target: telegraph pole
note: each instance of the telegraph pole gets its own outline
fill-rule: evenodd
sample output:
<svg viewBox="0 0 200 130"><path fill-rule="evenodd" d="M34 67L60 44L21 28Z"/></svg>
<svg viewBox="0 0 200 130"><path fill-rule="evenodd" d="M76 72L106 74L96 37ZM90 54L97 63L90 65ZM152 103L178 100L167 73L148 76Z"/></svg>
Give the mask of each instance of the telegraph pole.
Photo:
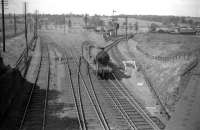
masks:
<svg viewBox="0 0 200 130"><path fill-rule="evenodd" d="M27 64L28 54L28 44L27 31L27 4L28 3L24 2L24 7L25 11L24 9L25 13L24 11L25 15L24 17L25 23L25 35L26 49L26 62Z"/></svg>
<svg viewBox="0 0 200 130"><path fill-rule="evenodd" d="M84 20L85 22L85 26L87 30L87 27L88 17L86 13Z"/></svg>
<svg viewBox="0 0 200 130"><path fill-rule="evenodd" d="M125 20L126 25L125 30L126 36L126 40L128 40L127 34L128 32L128 17L126 15Z"/></svg>
<svg viewBox="0 0 200 130"><path fill-rule="evenodd" d="M36 9L35 18L35 22L34 31L35 39L37 36L37 30L38 22L37 11Z"/></svg>
<svg viewBox="0 0 200 130"><path fill-rule="evenodd" d="M114 13L117 11L113 10L113 15L112 13L113 17L113 21L114 19Z"/></svg>
<svg viewBox="0 0 200 130"><path fill-rule="evenodd" d="M2 14L2 36L3 40L2 38L3 46L3 52L5 52L5 24L4 11L4 4L8 5L8 1L7 0L5 4L4 0L1 0Z"/></svg>
<svg viewBox="0 0 200 130"><path fill-rule="evenodd" d="M37 14L38 16L38 11L36 9L34 19L34 24L33 22L34 26L34 31L33 29L34 33L34 38L37 38L37 32L38 22L38 18Z"/></svg>
<svg viewBox="0 0 200 130"><path fill-rule="evenodd" d="M64 35L65 33L66 28L65 25L65 14L64 16Z"/></svg>
<svg viewBox="0 0 200 130"><path fill-rule="evenodd" d="M36 16L36 37L38 37L38 32L39 24L38 20L39 22L38 18L39 20L39 11L37 9Z"/></svg>
<svg viewBox="0 0 200 130"><path fill-rule="evenodd" d="M72 26L71 17L71 16L70 14L68 22L68 31L69 33Z"/></svg>
<svg viewBox="0 0 200 130"><path fill-rule="evenodd" d="M17 31L16 20L16 16L14 12L14 32L16 36Z"/></svg>
<svg viewBox="0 0 200 130"><path fill-rule="evenodd" d="M115 9L114 11L113 9L112 14L113 12L112 17L112 25L114 30L113 31L114 37L117 37L117 22L116 24L114 13L116 13Z"/></svg>

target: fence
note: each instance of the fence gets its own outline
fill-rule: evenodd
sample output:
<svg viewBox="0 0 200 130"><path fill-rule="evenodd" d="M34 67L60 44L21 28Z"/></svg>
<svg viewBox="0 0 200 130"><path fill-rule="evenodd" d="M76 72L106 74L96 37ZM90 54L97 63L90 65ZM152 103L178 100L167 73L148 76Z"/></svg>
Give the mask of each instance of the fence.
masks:
<svg viewBox="0 0 200 130"><path fill-rule="evenodd" d="M141 47L137 46L136 45L137 50L143 54L147 57L161 62L176 62L178 60L183 60L196 59L198 54L200 54L200 50L199 48L192 51L186 53L184 52L178 54L173 56L155 56L151 55L143 50Z"/></svg>
<svg viewBox="0 0 200 130"><path fill-rule="evenodd" d="M152 59L155 60L165 63L172 62L177 62L179 60L191 60L192 58L192 62L183 70L183 72L179 74L182 76L189 72L194 68L197 66L198 62L198 56L200 53L200 49L198 48L192 51L185 53L185 52L177 54L178 55L170 56L155 56L151 55L143 50L141 47L137 46L136 45L137 50L143 54L147 57ZM158 90L154 87L153 86L152 81L150 81L150 79L147 74L143 68L145 67L141 65L140 64L141 71L144 77L147 84L151 90L154 94L154 95L158 100L159 104L162 106L162 110L166 115L168 120L170 117L171 113L166 107L164 102L159 95L161 95L155 90Z"/></svg>

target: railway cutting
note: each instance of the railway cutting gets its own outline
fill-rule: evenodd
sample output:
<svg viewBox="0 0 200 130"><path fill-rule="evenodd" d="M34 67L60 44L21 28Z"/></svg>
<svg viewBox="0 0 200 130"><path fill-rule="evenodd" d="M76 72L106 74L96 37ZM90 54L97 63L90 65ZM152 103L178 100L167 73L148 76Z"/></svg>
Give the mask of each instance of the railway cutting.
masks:
<svg viewBox="0 0 200 130"><path fill-rule="evenodd" d="M198 88L199 82L199 60L200 50L199 23L198 18L173 16L114 15L118 11L113 10L113 16L87 15L76 15L72 13L59 15L41 14L37 10L34 14L30 13L26 14L29 6L25 2L25 14L2 14L5 26L3 30L5 35L3 39L7 46L0 46L4 51L0 52L0 129L5 130L195 130L199 129L199 102L200 92Z"/></svg>

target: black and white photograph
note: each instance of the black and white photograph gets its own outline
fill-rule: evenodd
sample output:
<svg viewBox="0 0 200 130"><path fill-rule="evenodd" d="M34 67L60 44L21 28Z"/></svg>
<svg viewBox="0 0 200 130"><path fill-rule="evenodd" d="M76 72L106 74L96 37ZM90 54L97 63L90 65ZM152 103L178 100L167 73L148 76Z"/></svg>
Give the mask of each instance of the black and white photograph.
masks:
<svg viewBox="0 0 200 130"><path fill-rule="evenodd" d="M56 0L0 0L0 130L200 130L200 0Z"/></svg>

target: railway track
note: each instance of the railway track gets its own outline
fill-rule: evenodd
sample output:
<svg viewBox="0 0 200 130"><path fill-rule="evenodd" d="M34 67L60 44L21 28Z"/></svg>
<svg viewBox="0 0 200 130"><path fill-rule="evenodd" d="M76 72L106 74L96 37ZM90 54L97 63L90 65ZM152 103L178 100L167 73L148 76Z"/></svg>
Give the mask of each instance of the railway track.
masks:
<svg viewBox="0 0 200 130"><path fill-rule="evenodd" d="M100 96L104 98L107 102L108 103L109 103L111 108L115 113L117 115L112 115L109 120L115 120L117 123L117 127L120 129L126 129L124 130L128 129L126 130L134 129L129 122L122 113L122 111L118 108L118 104L115 101L115 100L110 93L107 92L107 90L105 90L105 87L109 87L111 85L109 84L103 85L103 83L101 83L105 81L99 81L93 74L92 74L90 69L88 69L88 75L91 81L93 81L93 83L100 82L103 87L104 88L100 87L102 88L95 88L96 93L98 93L98 91L102 91L101 92L98 96L100 97ZM104 90L99 90L102 89ZM104 107L103 109L105 109ZM105 111L106 113L106 110Z"/></svg>
<svg viewBox="0 0 200 130"><path fill-rule="evenodd" d="M70 63L68 60L68 69L71 74L72 70L72 67L76 66L79 68L77 72L76 70L78 81L78 86L76 85L72 85L74 88L73 87L74 95L74 100L75 100L78 113L79 120L82 120L78 122L83 122L81 123L80 123L81 129L94 129L98 128L106 130L110 130L110 126L109 126L105 116L99 103L99 101L95 92L93 88L93 84L92 81L85 78L86 76L81 73L80 69L80 65L82 65L78 63L81 63L78 58L74 56L71 50L67 53L65 50L65 58L70 56L71 58L74 57L73 59L73 65L72 64L71 65L72 61ZM82 93L83 90L80 90L84 88L89 98L91 104L90 105L83 105ZM93 120L95 116L97 125L101 125L100 126L96 126L92 128L89 128L88 125L89 120L92 120L89 118L93 118ZM93 107L93 111L96 113L89 114L87 109L92 109L87 107L92 107ZM79 87L77 88L75 88L75 86ZM81 101L82 99L82 103ZM85 104L85 102L83 103ZM92 116L94 117L91 117Z"/></svg>
<svg viewBox="0 0 200 130"><path fill-rule="evenodd" d="M103 89L96 86L98 86L97 84L93 85L95 83L91 81L95 79L93 79L93 78L87 74L83 65L83 63L80 67L80 71L78 71L77 72L78 61L78 57L74 58L74 54L72 57L72 53L70 53L66 54L59 46L55 46L55 47L60 49L63 54L65 53L65 55L63 56L65 68L67 75L66 81L67 79L71 79L71 81L66 82L71 84L66 86L67 87L71 86L70 87L69 94L67 94L70 99L69 95L70 96L73 97L73 102L75 105L77 113L76 114L78 118L79 122L80 129L117 129L121 130L121 129L125 130L129 130L130 128L126 121L123 120L123 118L119 112L115 109L116 107L110 100L110 98L107 98L106 101L110 105L106 106L105 107L105 102L101 100L98 101L98 100L97 96L101 96L101 98L103 93L104 97L109 97L109 95L105 92L106 93L100 92ZM100 119L97 115L98 113L101 114L100 112L94 110L94 105L88 102L92 102L99 104L100 101L102 108L105 113L103 114L101 118L105 119L103 118L109 119L109 121L104 121ZM79 73L79 78L78 76L78 72L80 72L83 78L82 80ZM84 97L83 99L81 99L83 103L80 103L80 98L81 98ZM94 92L96 96L96 100L95 102ZM87 99L85 99L89 96L91 98ZM88 90L86 92L82 89ZM104 126L102 122L106 123ZM112 107L112 112L110 111L111 109ZM83 104L83 107L80 106ZM79 79L78 81L75 79ZM98 125L97 123L96 121L98 121ZM76 84L78 83L79 85ZM93 110L90 109L92 108ZM96 120L95 122L93 121Z"/></svg>
<svg viewBox="0 0 200 130"><path fill-rule="evenodd" d="M78 82L77 80L77 82L73 80L76 79L73 75L75 74L75 77L77 73L78 76L78 72L75 70L76 72L74 73L71 67L70 66L70 61L71 57L70 59L66 54L66 52L63 53L65 53L64 55L64 59L66 59L66 62L64 63L65 65L65 70L68 75L69 75L70 81L70 86L73 94L73 98L74 102L77 112L77 114L79 125L80 130L87 130L86 123L85 115L84 113L82 101L80 90L80 86L78 84L74 84Z"/></svg>
<svg viewBox="0 0 200 130"><path fill-rule="evenodd" d="M109 82L103 81L99 81L104 87L109 95L109 97L114 103L118 110L129 125L130 125L131 129L137 130L141 129L141 130L145 129L149 129L156 130L163 129L164 126L159 122L160 123L160 127L158 127L146 113L138 104L129 94L128 90L125 90L121 83L118 80L114 74L112 74L115 79L116 80L109 80ZM88 74L90 77L90 72L91 74L90 70Z"/></svg>
<svg viewBox="0 0 200 130"><path fill-rule="evenodd" d="M149 81L144 72L143 70L142 72L144 76L145 74L145 80L148 84L148 88L149 86L152 92L153 91L154 96L155 96L162 108L164 112L165 113L167 114L165 115L168 120L169 118L169 117L168 113L164 107L164 106L160 100L159 96L151 85ZM118 62L116 63L121 63L121 60L122 62L125 58L126 59L121 53L116 45L115 47L113 47L111 51L112 51L114 59ZM158 128L164 129L165 125L160 121L160 119L154 116L149 115L149 116L155 123L156 124L160 127ZM116 73L112 73L116 76L113 77L119 77L117 76L118 74ZM128 50L128 54L132 56L129 51ZM137 62L138 66L142 66L139 64L138 63L140 62ZM133 56L134 61L135 60L135 56ZM117 54L116 56L113 54ZM142 107L144 106L138 105ZM146 109L144 108L143 108L144 110ZM134 97L133 95L132 97ZM148 112L147 113L148 115Z"/></svg>
<svg viewBox="0 0 200 130"><path fill-rule="evenodd" d="M15 68L19 68L19 66L22 62L24 58L26 51L26 49L24 49L20 56L17 60L14 66Z"/></svg>
<svg viewBox="0 0 200 130"><path fill-rule="evenodd" d="M48 97L50 74L50 59L49 55L48 46L43 44L42 43L40 47L41 49L41 54L39 63L35 72L34 79L34 83L32 86L29 96L23 115L22 120L21 120L19 129L22 130L28 129L29 130L45 130L46 124L46 114L48 102Z"/></svg>
<svg viewBox="0 0 200 130"><path fill-rule="evenodd" d="M102 108L107 116L109 125L112 127L112 125L114 125L114 129L119 129L119 130L123 129L124 130L128 130L133 129L127 120L122 114L118 107L117 108L118 104L115 103L114 100L108 92L104 90L105 87L102 88L102 83L100 87L98 83L99 82L101 82L89 71L91 71L88 66L87 62L84 60L86 62L82 62L80 63L85 64L85 69L84 67L82 73L87 73L88 77L92 84L96 84L94 85L93 86L93 90L99 98L104 98L104 101L105 101L109 104L107 106L103 104L105 103L103 101L102 106ZM108 113L113 113L110 115L106 114ZM109 112L107 108L104 107L109 107ZM75 52L78 52L76 53L80 55L78 51ZM110 84L105 85L108 86L110 86ZM74 47L76 49L74 50L79 49ZM114 123L112 122L114 119ZM87 69L88 71L88 72L86 71ZM102 82L104 82L103 80Z"/></svg>
<svg viewBox="0 0 200 130"><path fill-rule="evenodd" d="M32 56L28 56L27 58L27 50L28 49L24 48L23 52L22 52L14 65L14 68L19 70L23 75L25 77L27 73L29 67L30 61L31 63ZM36 46L37 38L34 37L30 40L29 45L29 50L34 51L34 50ZM27 63L26 61L27 59Z"/></svg>
<svg viewBox="0 0 200 130"><path fill-rule="evenodd" d="M135 103L133 104L132 102L125 92L125 90L122 90L121 86L114 81L110 80L111 81L99 81L105 89L109 95L109 97L114 103L117 108L120 112L124 119L125 120L126 120L129 125L130 125L131 129L138 130L147 130L145 129L152 130L158 130L160 129L145 113L142 109L138 109L141 108Z"/></svg>
<svg viewBox="0 0 200 130"><path fill-rule="evenodd" d="M23 51L24 52L22 52L14 65L15 68L19 68L20 66L21 63L22 65L22 62L25 58L27 49L25 47ZM29 49L33 51L34 50L36 46L36 42L37 38L33 37L30 41L29 45ZM32 43L35 41L35 44Z"/></svg>
<svg viewBox="0 0 200 130"><path fill-rule="evenodd" d="M117 89L123 93L124 97L126 97L128 102L133 106L135 106L135 110L139 112L137 113L141 113L142 117L152 126L153 126L154 129L164 129L165 127L165 126L158 118L150 116L138 103L130 93L127 88L123 86L123 84L119 81L114 73L112 73L112 74L115 79L116 80L111 80L109 81L113 83L116 88ZM136 124L135 124L136 126L138 125ZM141 121L140 123L142 123Z"/></svg>
<svg viewBox="0 0 200 130"><path fill-rule="evenodd" d="M119 110L123 116L127 121L133 130L134 129L149 129L155 130L164 129L165 125L159 120L156 119L158 118L153 118L148 115L145 111L145 110L141 108L139 104L131 97L128 91L129 90L124 89L124 87L116 77L116 75L112 74L115 79L116 80L109 80L109 83L112 85L109 85L105 82L101 82L102 85L105 86L106 90L109 94L112 99L115 103ZM119 42L120 42L122 38L120 38L116 41Z"/></svg>
<svg viewBox="0 0 200 130"><path fill-rule="evenodd" d="M143 68L142 64L140 64L134 54L130 52L129 48L126 48L129 50L127 51L130 56L135 60L137 64L140 68L140 71L143 75L148 87L149 87L151 91L157 100L157 101L161 107L163 115L168 121L171 117L170 113L165 106L160 97L157 91L152 85L152 84L147 75L144 69Z"/></svg>
<svg viewBox="0 0 200 130"><path fill-rule="evenodd" d="M146 111L144 107L143 109L143 106L140 105L139 102L137 102L133 95L130 93L126 87L123 87L123 83L122 85L119 80L117 78L117 76L118 78L117 73L112 73L112 74L115 79L114 81L117 81L116 84L120 86L124 89L127 96L127 97L131 97L130 100L131 98L130 102L132 99L133 104L134 102L138 105L136 106L142 107L139 109ZM112 53L114 54L118 54L115 56L114 55L115 61L116 59L118 63L119 63L125 59L125 58L121 53L118 48L119 47L115 47L112 49ZM147 116L149 116L154 123L161 129L164 129L165 127L165 125L161 122L159 118L152 116L147 112L144 112L148 114ZM117 59L115 58L118 57Z"/></svg>

